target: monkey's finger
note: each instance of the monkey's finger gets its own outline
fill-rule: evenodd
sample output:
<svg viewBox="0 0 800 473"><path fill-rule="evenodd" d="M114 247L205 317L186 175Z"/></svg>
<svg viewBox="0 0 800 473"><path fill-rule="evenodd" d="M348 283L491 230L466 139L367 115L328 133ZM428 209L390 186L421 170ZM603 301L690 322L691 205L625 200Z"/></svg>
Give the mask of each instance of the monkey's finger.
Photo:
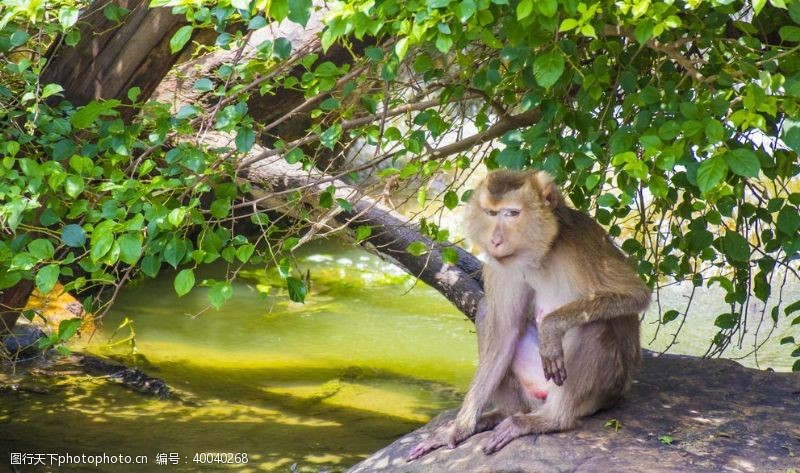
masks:
<svg viewBox="0 0 800 473"><path fill-rule="evenodd" d="M406 456L406 461L410 461L414 460L431 452L444 445L441 441L430 440L426 440L426 441L418 443L415 447L410 450Z"/></svg>
<svg viewBox="0 0 800 473"><path fill-rule="evenodd" d="M564 360L563 358L559 358L557 361L558 369L559 373L562 383L566 380L567 376Z"/></svg>
<svg viewBox="0 0 800 473"><path fill-rule="evenodd" d="M549 363L548 368L551 373L552 380L556 385L561 386L563 382L560 375L557 364L556 360L551 360Z"/></svg>
<svg viewBox="0 0 800 473"><path fill-rule="evenodd" d="M548 381L552 379L552 374L550 370L549 364L549 360L545 357L541 357L542 366L545 378Z"/></svg>
<svg viewBox="0 0 800 473"><path fill-rule="evenodd" d="M424 449L423 450L422 445L417 445L408 453L406 457L406 461L409 462L414 460L420 457L426 453Z"/></svg>

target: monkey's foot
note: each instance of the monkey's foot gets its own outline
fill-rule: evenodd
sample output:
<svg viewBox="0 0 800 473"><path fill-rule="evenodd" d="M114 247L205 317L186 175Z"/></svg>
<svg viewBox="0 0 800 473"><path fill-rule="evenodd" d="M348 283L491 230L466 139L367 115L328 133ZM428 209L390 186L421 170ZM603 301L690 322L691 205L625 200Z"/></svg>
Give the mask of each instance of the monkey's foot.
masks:
<svg viewBox="0 0 800 473"><path fill-rule="evenodd" d="M419 443L410 450L406 457L406 461L409 462L417 459L433 451L446 445L446 442L441 435L436 434L429 438Z"/></svg>
<svg viewBox="0 0 800 473"><path fill-rule="evenodd" d="M487 442L483 447L483 452L487 455L495 453L516 438L531 434L530 430L525 427L525 423L522 416L517 415L510 416L505 419L494 429L492 434Z"/></svg>

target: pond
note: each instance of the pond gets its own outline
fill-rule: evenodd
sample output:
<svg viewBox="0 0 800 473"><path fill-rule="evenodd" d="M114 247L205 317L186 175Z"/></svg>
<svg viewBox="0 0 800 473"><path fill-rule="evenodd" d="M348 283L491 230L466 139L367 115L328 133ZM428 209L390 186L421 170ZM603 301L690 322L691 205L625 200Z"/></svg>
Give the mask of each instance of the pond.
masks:
<svg viewBox="0 0 800 473"><path fill-rule="evenodd" d="M173 292L170 275L125 290L87 349L103 355L123 354L129 347L106 348L106 341L126 317L133 319L140 367L150 375L162 378L177 391L175 398L164 401L142 396L100 379L77 375L52 377L37 372L0 375L0 384L15 382L34 383L47 391L0 395L0 464L8 464L8 452L82 455L113 455L144 456L150 466L118 466L112 471L151 471L158 459L178 463L162 467L166 471L340 471L422 424L440 411L457 406L476 366L474 327L439 294L390 265L352 245L326 242L306 246L299 254L300 265L312 272L312 288L305 305L291 302L282 291L268 288L275 275L253 270L235 281L234 298L219 310L206 310L206 294L198 289L180 299ZM713 293L699 295L675 352L703 354L714 331L707 327L719 308L707 301L722 298ZM774 342L760 352L760 364L787 371L791 363L787 350ZM673 309L685 304L687 289L675 286L664 293L661 304ZM246 467L207 461L218 459L205 453L247 454ZM678 324L677 320L662 328L652 346L665 347ZM655 331L650 315L643 326L644 342L650 342ZM87 471L86 465L74 465L61 471ZM223 270L220 266L204 275L219 277ZM751 366L757 361L751 356L741 361Z"/></svg>

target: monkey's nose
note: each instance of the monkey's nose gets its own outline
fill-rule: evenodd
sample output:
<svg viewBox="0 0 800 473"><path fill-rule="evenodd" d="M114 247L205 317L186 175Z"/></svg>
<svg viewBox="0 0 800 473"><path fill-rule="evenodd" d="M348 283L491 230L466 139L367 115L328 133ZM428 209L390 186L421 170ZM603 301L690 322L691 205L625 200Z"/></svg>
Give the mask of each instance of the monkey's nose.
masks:
<svg viewBox="0 0 800 473"><path fill-rule="evenodd" d="M503 242L503 241L502 237L493 237L491 241L491 242L495 247L500 246Z"/></svg>

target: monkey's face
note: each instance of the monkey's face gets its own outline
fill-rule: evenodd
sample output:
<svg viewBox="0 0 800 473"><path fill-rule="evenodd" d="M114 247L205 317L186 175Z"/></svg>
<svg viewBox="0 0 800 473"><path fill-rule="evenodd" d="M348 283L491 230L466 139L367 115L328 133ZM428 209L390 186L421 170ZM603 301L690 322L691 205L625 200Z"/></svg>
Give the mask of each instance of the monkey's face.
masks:
<svg viewBox="0 0 800 473"><path fill-rule="evenodd" d="M540 187L536 180L539 173L524 172L494 171L478 187L472 197L467 218L467 229L470 239L483 252L499 263L504 264L524 258L534 262L541 258L548 249L556 231L556 221L551 209L541 192Z"/></svg>

